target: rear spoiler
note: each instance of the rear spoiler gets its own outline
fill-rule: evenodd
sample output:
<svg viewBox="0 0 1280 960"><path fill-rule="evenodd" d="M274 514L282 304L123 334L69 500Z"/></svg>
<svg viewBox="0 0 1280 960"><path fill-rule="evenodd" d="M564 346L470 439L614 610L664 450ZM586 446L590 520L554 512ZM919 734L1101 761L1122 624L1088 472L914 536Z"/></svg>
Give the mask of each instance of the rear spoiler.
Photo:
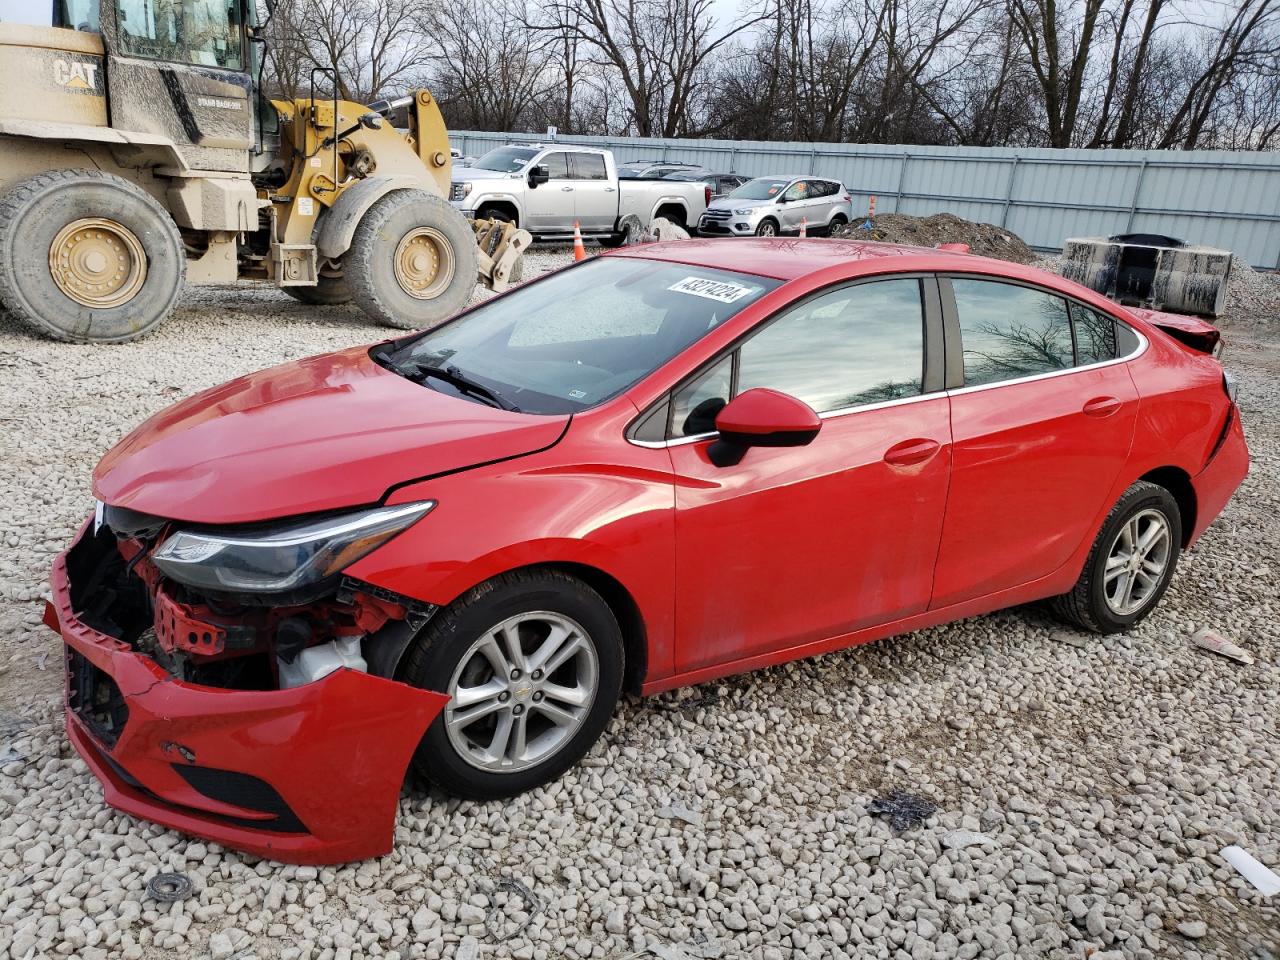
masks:
<svg viewBox="0 0 1280 960"><path fill-rule="evenodd" d="M1129 307L1129 312L1160 329L1188 347L1202 353L1213 355L1221 342L1221 333L1217 328L1205 321L1196 317L1138 308Z"/></svg>

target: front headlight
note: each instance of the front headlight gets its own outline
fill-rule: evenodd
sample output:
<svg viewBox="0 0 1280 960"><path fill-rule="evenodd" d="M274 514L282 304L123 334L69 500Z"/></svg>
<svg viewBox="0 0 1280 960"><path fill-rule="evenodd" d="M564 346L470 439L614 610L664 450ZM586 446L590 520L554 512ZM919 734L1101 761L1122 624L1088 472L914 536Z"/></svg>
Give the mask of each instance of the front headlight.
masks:
<svg viewBox="0 0 1280 960"><path fill-rule="evenodd" d="M461 193L464 198L468 196L473 190L473 183L469 182L463 182L461 186Z"/></svg>
<svg viewBox="0 0 1280 960"><path fill-rule="evenodd" d="M748 216L755 212L753 208L745 208L743 209L736 209L732 211L735 216Z"/></svg>
<svg viewBox="0 0 1280 960"><path fill-rule="evenodd" d="M194 589L218 592L278 593L309 586L335 574L404 530L433 509L436 501L422 501L417 503L364 510L319 520L297 521L251 533L179 530L164 541L152 556L153 563L167 576Z"/></svg>

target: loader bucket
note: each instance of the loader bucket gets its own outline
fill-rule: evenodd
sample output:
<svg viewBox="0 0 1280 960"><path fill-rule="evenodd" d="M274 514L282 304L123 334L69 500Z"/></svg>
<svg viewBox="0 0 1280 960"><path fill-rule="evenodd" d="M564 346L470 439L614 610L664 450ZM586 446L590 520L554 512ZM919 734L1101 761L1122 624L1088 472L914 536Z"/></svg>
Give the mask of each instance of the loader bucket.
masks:
<svg viewBox="0 0 1280 960"><path fill-rule="evenodd" d="M510 284L519 282L522 276L522 264L524 251L532 241L531 234L507 221L495 219L482 219L472 221L478 249L478 274L480 282L498 294L507 289Z"/></svg>
<svg viewBox="0 0 1280 960"><path fill-rule="evenodd" d="M1130 234L1110 237L1076 238L1064 241L1061 271L1063 275L1123 304L1157 310L1217 317L1223 309L1232 259L1231 251L1187 244L1174 238L1147 234Z"/></svg>

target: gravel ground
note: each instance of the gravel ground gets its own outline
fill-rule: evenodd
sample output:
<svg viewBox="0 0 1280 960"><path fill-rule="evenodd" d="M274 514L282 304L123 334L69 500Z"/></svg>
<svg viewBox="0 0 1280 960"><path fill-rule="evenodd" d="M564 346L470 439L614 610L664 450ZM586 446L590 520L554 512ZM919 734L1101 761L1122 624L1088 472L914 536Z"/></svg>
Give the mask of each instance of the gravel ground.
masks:
<svg viewBox="0 0 1280 960"><path fill-rule="evenodd" d="M350 310L307 308L267 289L191 290L178 313L145 341L106 349L46 343L1 317L0 535L8 547L0 571L0 956L234 958L475 957L1053 958L1280 957L1280 897L1267 902L1220 859L1220 847L1235 842L1280 868L1280 715L1275 543L1280 539L1280 343L1259 314L1225 323L1255 464L1244 488L1182 566L1161 608L1131 635L1099 639L1064 631L1035 607L1008 611L649 700L628 699L593 754L556 784L504 804L461 803L412 789L403 796L395 852L379 860L332 869L287 867L247 857L114 813L65 741L60 712L60 644L39 622L48 566L90 505L89 473L98 456L140 419L188 393L272 363L386 336ZM937 811L899 833L869 808L896 788L930 801ZM193 899L166 907L145 896L146 879L163 870L184 870L196 885ZM1192 647L1191 633L1207 624L1248 648L1257 661L1246 667ZM532 273L564 260L558 249L531 256Z"/></svg>

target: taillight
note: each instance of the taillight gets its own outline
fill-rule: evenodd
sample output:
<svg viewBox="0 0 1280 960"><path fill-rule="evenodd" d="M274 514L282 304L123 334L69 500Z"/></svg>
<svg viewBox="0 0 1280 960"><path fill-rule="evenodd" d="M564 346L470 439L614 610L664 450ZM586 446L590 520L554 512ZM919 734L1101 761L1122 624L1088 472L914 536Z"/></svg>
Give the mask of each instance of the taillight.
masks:
<svg viewBox="0 0 1280 960"><path fill-rule="evenodd" d="M713 190L710 185L706 185L704 189L705 191L705 197L704 204L708 205L712 202Z"/></svg>

